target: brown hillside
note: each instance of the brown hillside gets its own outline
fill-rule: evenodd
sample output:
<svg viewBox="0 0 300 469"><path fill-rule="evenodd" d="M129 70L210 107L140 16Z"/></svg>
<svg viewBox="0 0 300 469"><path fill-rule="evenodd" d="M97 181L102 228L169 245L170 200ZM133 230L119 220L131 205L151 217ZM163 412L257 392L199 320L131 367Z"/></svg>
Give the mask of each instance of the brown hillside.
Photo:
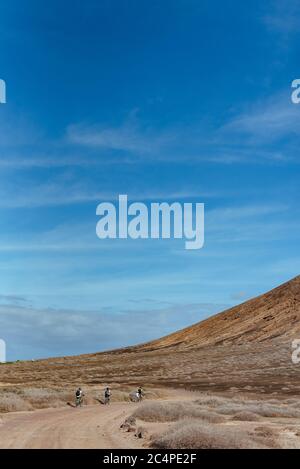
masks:
<svg viewBox="0 0 300 469"><path fill-rule="evenodd" d="M183 330L146 344L102 353L42 360L34 362L22 362L0 366L0 386L22 388L25 382L27 387L36 388L61 388L81 386L94 386L99 390L109 383L115 390L124 387L131 389L139 385L145 386L184 387L189 389L222 391L247 392L258 393L300 395L300 366L292 362L292 339L300 339L300 276L283 285L267 293Z"/></svg>
<svg viewBox="0 0 300 469"><path fill-rule="evenodd" d="M211 345L238 345L251 342L261 342L272 339L276 337L292 337L298 334L300 337L300 275L292 280L274 289L269 292L223 312L187 328L155 341L144 345L138 348L143 350L152 349L150 350L176 346L181 349L196 348Z"/></svg>

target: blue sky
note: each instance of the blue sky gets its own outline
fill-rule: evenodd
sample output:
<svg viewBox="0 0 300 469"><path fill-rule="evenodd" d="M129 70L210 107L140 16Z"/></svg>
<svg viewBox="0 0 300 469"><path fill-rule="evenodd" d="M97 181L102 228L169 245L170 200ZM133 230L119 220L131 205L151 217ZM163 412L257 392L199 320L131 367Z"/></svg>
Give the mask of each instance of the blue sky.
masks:
<svg viewBox="0 0 300 469"><path fill-rule="evenodd" d="M0 336L7 341L8 359L39 357L90 352L146 341L190 324L263 292L299 274L299 165L300 107L291 103L291 81L300 77L299 51L300 9L298 0L238 1L217 2L188 0L139 1L41 1L0 0L0 76L7 84L7 104L0 106ZM185 251L181 240L99 240L96 236L96 206L103 201L115 200L123 192L133 201L153 202L158 201L204 202L206 206L205 247L199 251Z"/></svg>

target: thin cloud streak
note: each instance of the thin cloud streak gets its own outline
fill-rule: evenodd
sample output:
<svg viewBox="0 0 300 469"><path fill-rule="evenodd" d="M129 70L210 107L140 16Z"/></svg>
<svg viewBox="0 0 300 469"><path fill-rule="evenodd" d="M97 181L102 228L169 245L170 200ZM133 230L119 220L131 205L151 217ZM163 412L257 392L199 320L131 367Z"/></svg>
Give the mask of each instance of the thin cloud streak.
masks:
<svg viewBox="0 0 300 469"><path fill-rule="evenodd" d="M272 0L268 5L268 11L263 17L263 21L266 26L270 31L280 33L286 35L290 35L294 33L299 33L300 21L300 5L298 0Z"/></svg>
<svg viewBox="0 0 300 469"><path fill-rule="evenodd" d="M13 359L18 359L18 348L15 344L21 343L23 352L22 358L37 358L49 355L66 355L99 351L136 344L139 337L138 343L157 338L162 334L166 334L200 320L229 306L222 304L198 303L200 304L174 304L166 307L130 309L126 309L119 311L92 310L88 311L64 309L44 308L39 308L17 304L7 305L0 305L0 325L2 337L7 341L8 351ZM31 350L39 350L38 354L30 355ZM127 324L131 324L129 330Z"/></svg>

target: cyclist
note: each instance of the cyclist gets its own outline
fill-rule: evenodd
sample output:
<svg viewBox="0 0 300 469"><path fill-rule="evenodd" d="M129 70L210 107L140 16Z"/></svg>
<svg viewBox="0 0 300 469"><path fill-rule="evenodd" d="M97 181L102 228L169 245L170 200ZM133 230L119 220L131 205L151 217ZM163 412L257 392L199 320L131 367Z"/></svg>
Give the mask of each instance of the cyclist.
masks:
<svg viewBox="0 0 300 469"><path fill-rule="evenodd" d="M111 395L111 391L109 387L106 387L104 393L104 401L105 405L108 404L110 404Z"/></svg>
<svg viewBox="0 0 300 469"><path fill-rule="evenodd" d="M76 407L81 407L82 405L84 395L82 390L80 387L76 390L75 397L75 403Z"/></svg>

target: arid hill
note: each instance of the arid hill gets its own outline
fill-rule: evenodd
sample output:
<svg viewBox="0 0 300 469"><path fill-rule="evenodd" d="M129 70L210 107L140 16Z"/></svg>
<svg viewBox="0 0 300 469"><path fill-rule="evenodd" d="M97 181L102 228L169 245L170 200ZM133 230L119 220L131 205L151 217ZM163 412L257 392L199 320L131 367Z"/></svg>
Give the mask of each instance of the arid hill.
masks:
<svg viewBox="0 0 300 469"><path fill-rule="evenodd" d="M234 345L247 344L251 342L261 342L270 340L277 337L288 338L296 336L300 336L300 275L294 279L260 296L180 331L145 345L138 347L139 350L156 349L160 349L166 347L177 347L181 350L212 345Z"/></svg>
<svg viewBox="0 0 300 469"><path fill-rule="evenodd" d="M300 365L295 365L291 359L293 339L300 339L300 276L267 293L185 329L158 340L137 346L103 353L51 359L0 365L0 386L23 386L40 387L91 386L101 387L110 383L114 388L141 385L147 387L154 386L183 387L202 390L262 393L300 395Z"/></svg>

